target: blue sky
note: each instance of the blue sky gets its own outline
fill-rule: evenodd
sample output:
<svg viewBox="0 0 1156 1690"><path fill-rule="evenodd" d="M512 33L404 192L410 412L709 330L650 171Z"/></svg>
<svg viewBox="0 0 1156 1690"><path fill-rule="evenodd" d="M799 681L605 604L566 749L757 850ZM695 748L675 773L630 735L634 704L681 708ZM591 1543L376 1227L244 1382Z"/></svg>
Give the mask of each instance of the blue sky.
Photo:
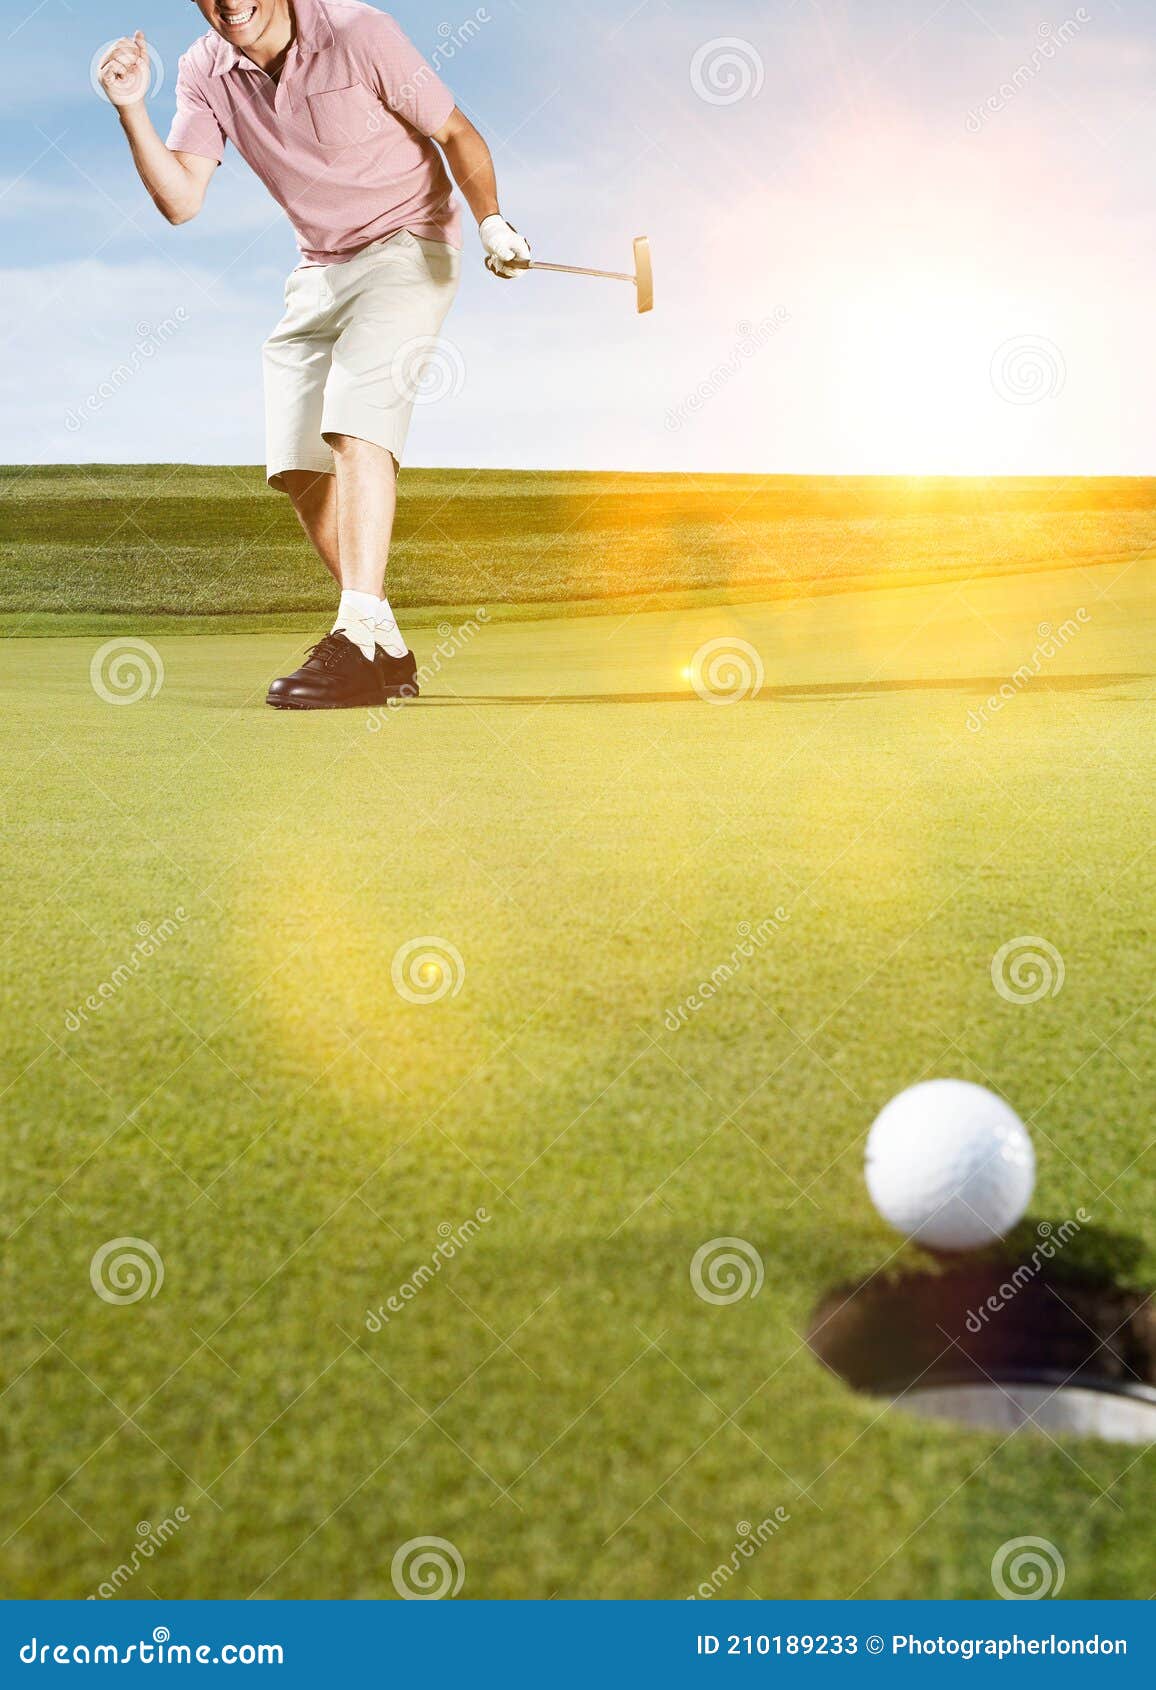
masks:
<svg viewBox="0 0 1156 1690"><path fill-rule="evenodd" d="M1156 39L1139 0L1022 6L1018 0L796 0L789 4L519 0L407 0L391 8L494 146L504 207L543 258L625 269L635 233L653 238L658 306L650 318L633 317L626 289L543 275L505 286L484 274L471 227L462 296L445 329L457 378L444 400L419 408L411 444L411 463L808 472L1151 473L1156 467L1151 301L1156 290L1156 232L1150 162L1156 151ZM232 151L196 223L171 230L136 183L114 116L90 84L91 59L112 37L143 27L164 65L152 112L162 132L170 119L177 59L201 24L186 0L0 0L0 286L8 306L0 339L0 461L261 461L260 343L275 323L295 250L287 222Z"/></svg>

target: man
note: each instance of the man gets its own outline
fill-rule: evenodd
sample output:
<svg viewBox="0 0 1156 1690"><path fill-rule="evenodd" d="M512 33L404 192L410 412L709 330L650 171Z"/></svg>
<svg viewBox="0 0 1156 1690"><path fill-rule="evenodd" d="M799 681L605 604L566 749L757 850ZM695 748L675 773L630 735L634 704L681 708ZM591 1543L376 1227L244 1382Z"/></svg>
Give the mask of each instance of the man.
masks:
<svg viewBox="0 0 1156 1690"><path fill-rule="evenodd" d="M478 222L488 269L505 279L517 275L531 248L500 213L491 152L444 85L389 16L357 0L194 0L210 28L180 61L175 120L163 143L147 112L149 53L143 33L117 41L103 60L99 79L118 113L140 178L167 221L184 224L198 213L229 139L291 217L303 258L286 285L286 315L264 348L268 481L290 497L302 527L341 590L336 621L296 673L272 682L267 702L283 709L326 709L371 705L417 694L416 665L383 593L396 501L396 483L421 367L456 293L460 266L458 213L442 156Z"/></svg>

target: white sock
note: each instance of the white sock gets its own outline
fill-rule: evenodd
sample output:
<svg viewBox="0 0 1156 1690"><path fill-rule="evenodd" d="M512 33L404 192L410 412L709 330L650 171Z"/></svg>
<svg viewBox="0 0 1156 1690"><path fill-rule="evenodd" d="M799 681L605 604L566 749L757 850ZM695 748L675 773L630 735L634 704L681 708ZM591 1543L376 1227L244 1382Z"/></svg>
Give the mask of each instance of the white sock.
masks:
<svg viewBox="0 0 1156 1690"><path fill-rule="evenodd" d="M357 645L367 660L372 661L374 656L376 622L381 610L381 602L376 596L362 592L343 590L333 632L342 631L353 644Z"/></svg>
<svg viewBox="0 0 1156 1690"><path fill-rule="evenodd" d="M379 602L375 632L376 643L391 657L404 657L408 650L407 643L401 634L394 614L387 598L383 597Z"/></svg>

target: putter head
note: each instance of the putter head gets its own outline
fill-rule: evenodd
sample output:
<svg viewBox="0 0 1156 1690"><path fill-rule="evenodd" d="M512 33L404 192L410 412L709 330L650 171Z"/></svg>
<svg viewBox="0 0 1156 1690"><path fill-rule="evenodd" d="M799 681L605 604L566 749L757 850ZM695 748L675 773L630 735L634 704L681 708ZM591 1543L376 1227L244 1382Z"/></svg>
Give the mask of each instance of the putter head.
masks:
<svg viewBox="0 0 1156 1690"><path fill-rule="evenodd" d="M635 237L634 244L635 275L637 296L637 310L639 314L653 310L653 276L649 237Z"/></svg>

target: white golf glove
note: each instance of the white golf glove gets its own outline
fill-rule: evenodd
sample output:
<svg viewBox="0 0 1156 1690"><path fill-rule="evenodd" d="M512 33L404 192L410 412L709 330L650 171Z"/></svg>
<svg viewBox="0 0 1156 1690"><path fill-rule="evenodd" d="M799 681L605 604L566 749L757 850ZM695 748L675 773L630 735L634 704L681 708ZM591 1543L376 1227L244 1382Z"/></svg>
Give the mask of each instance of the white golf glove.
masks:
<svg viewBox="0 0 1156 1690"><path fill-rule="evenodd" d="M528 241L499 214L491 214L480 223L479 232L486 254L485 263L491 273L504 279L510 279L523 273L522 269L512 263L514 259L526 261L530 260L531 250Z"/></svg>

